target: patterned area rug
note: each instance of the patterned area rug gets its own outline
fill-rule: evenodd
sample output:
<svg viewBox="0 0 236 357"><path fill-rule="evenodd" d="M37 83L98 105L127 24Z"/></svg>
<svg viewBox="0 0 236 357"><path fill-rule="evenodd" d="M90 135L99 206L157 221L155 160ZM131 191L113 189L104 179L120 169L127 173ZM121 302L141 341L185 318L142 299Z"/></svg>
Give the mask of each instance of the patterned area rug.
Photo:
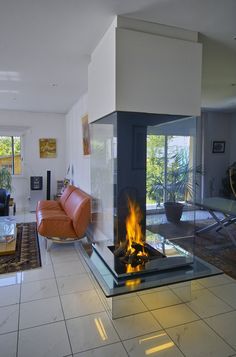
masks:
<svg viewBox="0 0 236 357"><path fill-rule="evenodd" d="M25 223L17 224L17 233L16 252L15 254L7 255L0 256L0 274L25 270L33 269L41 266L41 261L39 245L38 240L38 236L35 221L30 223Z"/></svg>
<svg viewBox="0 0 236 357"><path fill-rule="evenodd" d="M222 231L216 232L216 230L212 230L208 232L203 233L194 236L194 226L192 222L182 222L179 224L171 224L171 223L156 225L151 225L146 228L154 233L158 233L167 238L170 239L188 251L192 252L193 248L195 255L215 266L223 271L230 276L236 279L236 246L232 242L226 233ZM205 221L197 221L197 227L200 228L212 223L210 219ZM228 228L233 235L236 236L236 225L232 225ZM193 234L193 238L177 238L182 237Z"/></svg>

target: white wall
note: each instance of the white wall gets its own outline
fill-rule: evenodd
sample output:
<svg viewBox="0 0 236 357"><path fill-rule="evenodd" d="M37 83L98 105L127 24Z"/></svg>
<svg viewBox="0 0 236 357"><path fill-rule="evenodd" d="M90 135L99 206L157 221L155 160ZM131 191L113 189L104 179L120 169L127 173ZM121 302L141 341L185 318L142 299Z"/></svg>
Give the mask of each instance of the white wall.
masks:
<svg viewBox="0 0 236 357"><path fill-rule="evenodd" d="M115 83L116 79L115 56L115 51L116 45L115 38L115 34L116 18L109 29L101 40L92 54L90 63L88 69L88 91L89 113L89 121L91 122L106 115L107 114L113 112L115 109Z"/></svg>
<svg viewBox="0 0 236 357"><path fill-rule="evenodd" d="M56 180L63 179L65 176L65 116L61 114L39 113L16 111L0 111L0 130L7 127L8 132L17 130L19 133L22 127L23 134L23 155L24 159L23 164L23 175L20 177L13 177L13 184L14 190L13 194L17 206L17 210L27 209L29 205L30 187L30 176L44 176L42 198L46 200L46 171L51 169L52 187L51 194L56 194ZM40 159L39 154L39 138L56 138L57 144L57 157L49 159Z"/></svg>
<svg viewBox="0 0 236 357"><path fill-rule="evenodd" d="M89 66L88 81L89 117L90 123L114 111L127 111L166 114L175 114L195 116L200 114L201 96L201 67L202 45L196 42L197 32L183 30L132 19L118 17L114 21L92 54Z"/></svg>
<svg viewBox="0 0 236 357"><path fill-rule="evenodd" d="M116 109L122 111L129 111L150 113L171 114L179 114L192 116L200 114L201 100L201 65L202 47L199 43L161 36L135 31L117 28L116 33Z"/></svg>
<svg viewBox="0 0 236 357"><path fill-rule="evenodd" d="M66 166L73 167L73 176L71 173L70 177L75 185L79 187L86 192L90 193L90 155L83 155L82 134L82 128L81 119L88 111L88 105L87 103L88 97L85 93L71 109L66 116Z"/></svg>

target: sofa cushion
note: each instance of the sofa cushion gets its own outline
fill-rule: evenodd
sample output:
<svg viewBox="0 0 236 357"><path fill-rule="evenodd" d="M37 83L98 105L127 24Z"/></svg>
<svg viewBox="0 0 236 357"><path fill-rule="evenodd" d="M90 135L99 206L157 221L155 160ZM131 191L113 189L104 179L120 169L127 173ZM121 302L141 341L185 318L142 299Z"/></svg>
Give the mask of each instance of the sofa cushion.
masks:
<svg viewBox="0 0 236 357"><path fill-rule="evenodd" d="M37 206L36 214L38 231L42 236L50 238L56 237L65 239L72 238L78 239L83 237L90 221L91 197L87 194L74 186L67 187L62 196L59 202L53 201L40 201Z"/></svg>
<svg viewBox="0 0 236 357"><path fill-rule="evenodd" d="M77 237L77 234L74 229L72 219L67 215L66 215L64 211L54 210L50 210L42 209L44 210L37 211L37 225L38 231L42 236L49 237L57 237L62 238L73 237Z"/></svg>

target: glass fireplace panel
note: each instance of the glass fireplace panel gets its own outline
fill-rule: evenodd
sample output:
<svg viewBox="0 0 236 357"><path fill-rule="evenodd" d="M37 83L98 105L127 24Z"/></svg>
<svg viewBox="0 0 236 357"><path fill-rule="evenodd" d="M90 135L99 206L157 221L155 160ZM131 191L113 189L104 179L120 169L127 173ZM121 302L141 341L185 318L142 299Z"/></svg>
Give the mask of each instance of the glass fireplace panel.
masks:
<svg viewBox="0 0 236 357"><path fill-rule="evenodd" d="M91 193L93 198L92 209L92 227L93 231L92 233L94 241L113 240L114 238L114 228L116 212L116 204L114 191L116 186L116 156L117 151L116 128L116 114L109 116L109 120L106 118L101 119L91 125L91 146L92 150L91 161Z"/></svg>

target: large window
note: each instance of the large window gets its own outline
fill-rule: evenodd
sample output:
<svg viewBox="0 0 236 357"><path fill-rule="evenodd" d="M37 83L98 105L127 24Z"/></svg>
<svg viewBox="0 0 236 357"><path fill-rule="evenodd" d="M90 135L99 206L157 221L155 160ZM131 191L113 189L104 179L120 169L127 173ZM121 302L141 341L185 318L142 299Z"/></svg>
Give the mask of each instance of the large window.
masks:
<svg viewBox="0 0 236 357"><path fill-rule="evenodd" d="M176 191L175 200L181 201L185 201L186 197L186 189L183 185L179 185L179 181L181 180L181 175L185 175L188 170L189 172L188 178L190 186L191 176L191 169L193 161L192 142L193 138L190 136L162 135L147 135L147 142L147 203L150 204L154 203L158 206L162 206L164 202L172 199L171 193Z"/></svg>
<svg viewBox="0 0 236 357"><path fill-rule="evenodd" d="M19 175L22 173L21 156L21 137L19 136L0 136L0 168L4 167L8 169L12 175Z"/></svg>

